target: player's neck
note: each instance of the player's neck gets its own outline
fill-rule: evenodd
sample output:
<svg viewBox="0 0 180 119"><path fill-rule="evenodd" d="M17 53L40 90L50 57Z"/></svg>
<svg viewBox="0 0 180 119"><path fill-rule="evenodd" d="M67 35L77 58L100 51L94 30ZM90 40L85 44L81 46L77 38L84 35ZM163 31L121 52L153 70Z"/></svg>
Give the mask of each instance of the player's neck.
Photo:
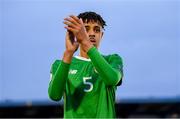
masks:
<svg viewBox="0 0 180 119"><path fill-rule="evenodd" d="M87 59L89 59L89 57L85 51L80 47L80 49L79 56L83 57Z"/></svg>
<svg viewBox="0 0 180 119"><path fill-rule="evenodd" d="M83 57L87 59L89 59L89 57L86 52L85 52L82 50L80 50L80 52L79 56Z"/></svg>

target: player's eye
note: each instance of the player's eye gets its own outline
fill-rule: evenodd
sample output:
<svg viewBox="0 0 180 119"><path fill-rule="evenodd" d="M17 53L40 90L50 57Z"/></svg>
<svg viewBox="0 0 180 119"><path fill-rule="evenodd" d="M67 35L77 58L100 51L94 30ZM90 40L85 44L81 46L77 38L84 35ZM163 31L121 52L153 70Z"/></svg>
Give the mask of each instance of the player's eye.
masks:
<svg viewBox="0 0 180 119"><path fill-rule="evenodd" d="M100 32L100 28L95 28L94 31L95 33L99 33Z"/></svg>
<svg viewBox="0 0 180 119"><path fill-rule="evenodd" d="M86 31L88 32L89 31L89 27L87 27L85 26Z"/></svg>

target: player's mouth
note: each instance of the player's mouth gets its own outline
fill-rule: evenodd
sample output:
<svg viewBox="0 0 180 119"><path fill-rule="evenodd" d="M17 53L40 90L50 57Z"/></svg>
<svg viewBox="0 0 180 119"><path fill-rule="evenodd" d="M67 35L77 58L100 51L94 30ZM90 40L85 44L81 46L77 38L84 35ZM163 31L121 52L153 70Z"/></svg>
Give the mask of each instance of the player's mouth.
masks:
<svg viewBox="0 0 180 119"><path fill-rule="evenodd" d="M90 38L90 40L93 44L97 42L96 41L94 38Z"/></svg>

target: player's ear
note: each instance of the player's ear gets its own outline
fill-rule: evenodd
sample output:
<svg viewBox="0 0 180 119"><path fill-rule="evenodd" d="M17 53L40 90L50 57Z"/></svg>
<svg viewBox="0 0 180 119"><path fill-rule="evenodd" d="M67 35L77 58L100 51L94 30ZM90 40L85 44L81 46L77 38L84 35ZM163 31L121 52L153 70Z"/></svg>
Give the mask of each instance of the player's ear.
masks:
<svg viewBox="0 0 180 119"><path fill-rule="evenodd" d="M103 31L101 37L102 38L104 34L104 33Z"/></svg>

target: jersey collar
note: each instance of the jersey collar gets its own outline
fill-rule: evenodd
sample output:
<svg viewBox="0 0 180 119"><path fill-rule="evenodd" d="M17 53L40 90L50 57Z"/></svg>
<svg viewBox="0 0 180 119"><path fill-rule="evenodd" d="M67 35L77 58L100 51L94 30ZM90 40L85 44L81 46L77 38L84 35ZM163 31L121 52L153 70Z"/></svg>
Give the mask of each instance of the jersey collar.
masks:
<svg viewBox="0 0 180 119"><path fill-rule="evenodd" d="M87 61L91 61L91 59L88 59L80 56L76 56L74 57L80 60Z"/></svg>

